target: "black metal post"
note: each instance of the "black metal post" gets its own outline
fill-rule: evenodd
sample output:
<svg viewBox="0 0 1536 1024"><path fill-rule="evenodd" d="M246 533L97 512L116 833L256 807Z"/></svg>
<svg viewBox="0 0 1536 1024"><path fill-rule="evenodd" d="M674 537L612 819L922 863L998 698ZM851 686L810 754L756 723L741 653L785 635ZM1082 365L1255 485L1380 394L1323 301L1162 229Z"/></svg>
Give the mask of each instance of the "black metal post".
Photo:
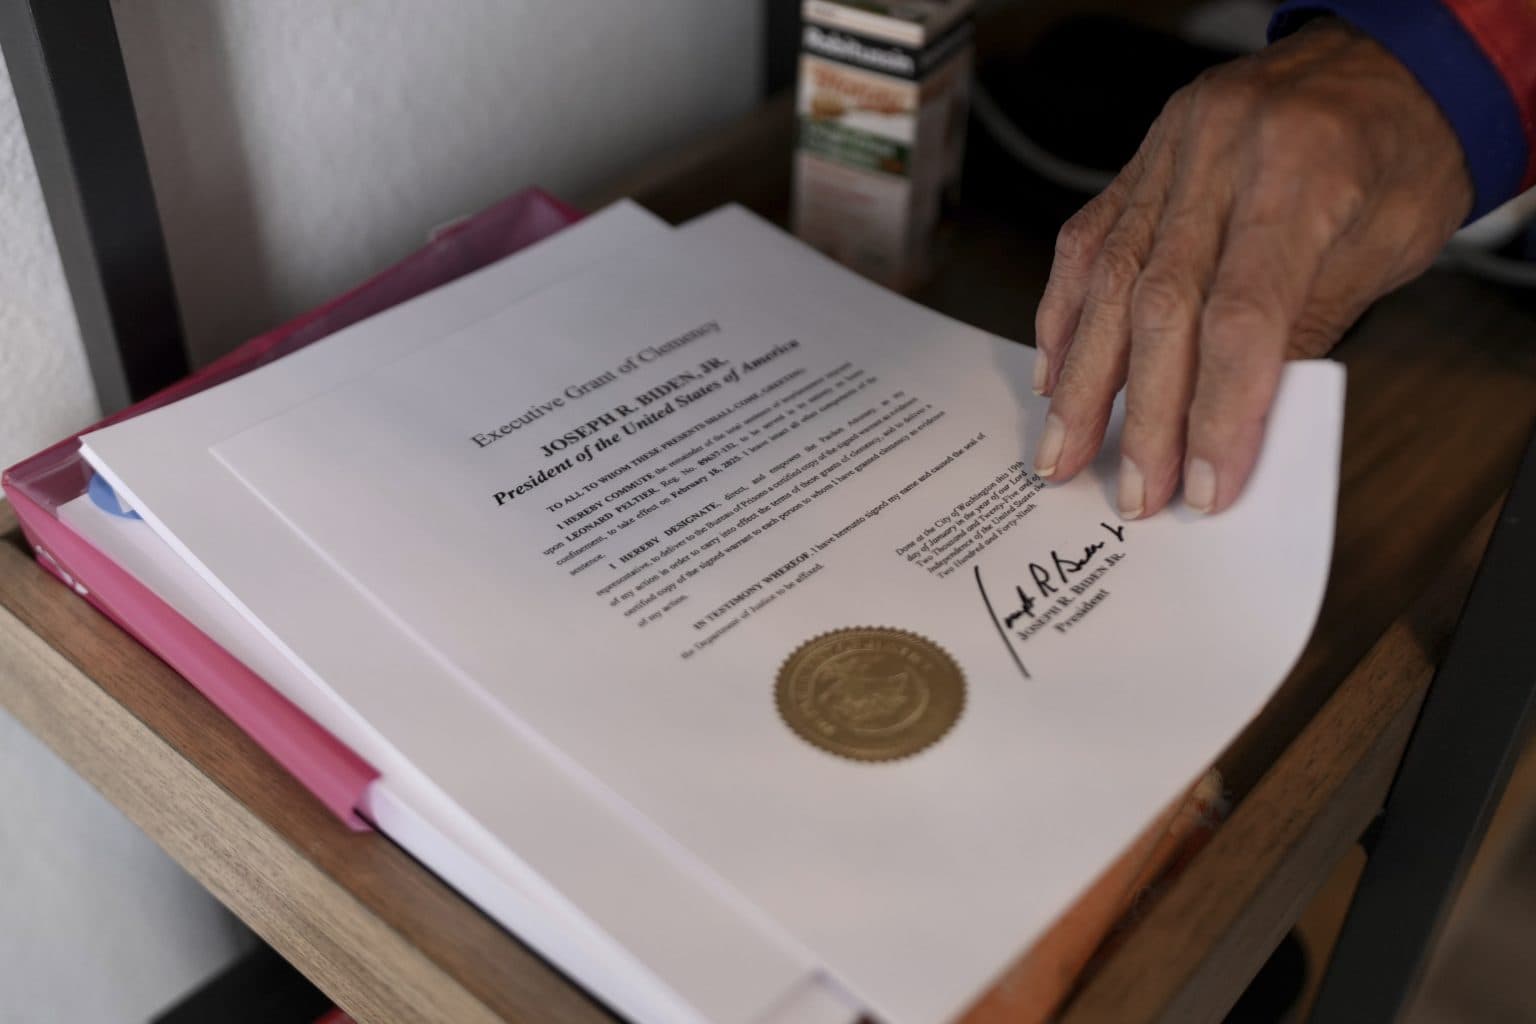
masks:
<svg viewBox="0 0 1536 1024"><path fill-rule="evenodd" d="M1497 523L1446 658L1434 678L1370 848L1369 859L1320 990L1311 1024L1354 1024L1395 1021L1409 1005L1452 901L1479 845L1526 738L1536 700L1536 437L1532 440Z"/></svg>
<svg viewBox="0 0 1536 1024"><path fill-rule="evenodd" d="M0 42L42 187L96 389L103 411L113 412L185 375L188 364L162 231L109 0L0 0Z"/></svg>
<svg viewBox="0 0 1536 1024"><path fill-rule="evenodd" d="M764 9L764 97L771 97L792 86L797 79L797 60L800 49L801 15L801 0L762 0Z"/></svg>

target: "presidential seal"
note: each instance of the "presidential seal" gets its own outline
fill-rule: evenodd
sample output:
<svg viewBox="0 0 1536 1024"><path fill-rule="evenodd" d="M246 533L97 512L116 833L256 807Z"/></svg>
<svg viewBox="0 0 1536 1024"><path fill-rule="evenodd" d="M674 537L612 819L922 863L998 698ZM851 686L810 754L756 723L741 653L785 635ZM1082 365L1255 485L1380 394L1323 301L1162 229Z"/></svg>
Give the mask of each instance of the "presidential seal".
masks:
<svg viewBox="0 0 1536 1024"><path fill-rule="evenodd" d="M938 645L916 634L892 628L861 627L836 630L816 637L795 649L779 671L775 691L778 710L786 723L801 738L827 752L857 761L885 761L911 756L941 739L960 717L965 701L964 677L955 661Z"/></svg>

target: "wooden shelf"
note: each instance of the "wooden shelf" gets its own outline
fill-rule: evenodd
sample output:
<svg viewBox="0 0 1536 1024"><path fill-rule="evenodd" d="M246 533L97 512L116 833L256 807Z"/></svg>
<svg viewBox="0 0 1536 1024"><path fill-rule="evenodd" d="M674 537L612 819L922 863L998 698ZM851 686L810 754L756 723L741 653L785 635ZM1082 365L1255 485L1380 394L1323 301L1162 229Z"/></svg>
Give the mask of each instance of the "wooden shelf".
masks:
<svg viewBox="0 0 1536 1024"><path fill-rule="evenodd" d="M1336 553L1327 597L1310 645L1278 695L1220 761L1239 801L1231 821L1080 991L1067 1021L1218 1020L1379 805L1487 534L1488 517L1509 481L1536 414L1536 316L1506 291L1437 271L1381 302L1337 351L1350 373ZM119 807L242 919L360 1021L610 1020L602 1008L381 836L350 834L181 679L31 562L7 509L0 509L0 702ZM980 143L973 147L965 201L952 217L948 261L918 300L1005 336L1027 341L1061 203L1034 205L1019 173ZM698 146L670 154L588 202L629 194L674 222L737 200L780 222L786 213L793 110L782 99Z"/></svg>

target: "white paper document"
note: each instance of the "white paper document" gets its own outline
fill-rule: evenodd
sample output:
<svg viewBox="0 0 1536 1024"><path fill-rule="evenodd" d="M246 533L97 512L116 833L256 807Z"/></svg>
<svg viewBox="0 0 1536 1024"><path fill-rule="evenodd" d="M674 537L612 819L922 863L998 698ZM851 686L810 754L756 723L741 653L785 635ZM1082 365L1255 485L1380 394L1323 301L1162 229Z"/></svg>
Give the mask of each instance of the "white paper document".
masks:
<svg viewBox="0 0 1536 1024"><path fill-rule="evenodd" d="M150 573L152 587L383 774L368 811L381 828L412 846L424 834L468 873L449 874L429 851L411 850L621 1012L644 1021L756 1021L815 974L810 960L741 915L734 901L701 883L654 840L644 840L594 792L489 715L483 697L456 683L436 657L410 640L286 527L211 455L208 446L484 317L625 248L656 243L670 233L665 224L632 204L620 204L509 258L209 391L86 436L81 450L164 542L249 624L255 635L238 630L215 608L200 615L197 588L166 567ZM138 531L96 521L86 511L77 524L141 566L153 556ZM613 851L623 850L623 871L613 870Z"/></svg>
<svg viewBox="0 0 1536 1024"><path fill-rule="evenodd" d="M1126 524L1112 510L1113 427L1102 465L1063 486L1046 486L1028 468L1047 402L1028 392L1032 353L877 290L739 210L728 210L619 254L210 447L259 508L308 546L307 573L424 669L380 698L372 636L341 636L324 608L253 613L343 701L387 736L446 704L479 710L434 724L458 759L422 740L423 771L574 906L625 944L637 935L598 888L616 885L637 849L694 882L713 920L675 923L679 937L718 927L740 940L693 965L696 975L754 977L755 995L819 974L887 1022L943 1021L963 1011L1217 755L1265 703L1302 649L1321 601L1331 550L1343 393L1342 370L1322 361L1288 367L1258 467L1241 500L1223 515L1203 519L1178 510ZM511 770L498 751L468 750L469 737L497 734L533 773L519 793L553 828L536 836L495 815L494 785ZM701 1016L744 1019L742 1005L651 948L636 955L671 979ZM615 847L565 851L588 869L557 880L560 845L607 815ZM659 923L676 910L635 886L634 918ZM239 601L272 582L236 585L204 559ZM736 962L745 955L779 965L766 976ZM133 479L103 447L99 453L132 491Z"/></svg>

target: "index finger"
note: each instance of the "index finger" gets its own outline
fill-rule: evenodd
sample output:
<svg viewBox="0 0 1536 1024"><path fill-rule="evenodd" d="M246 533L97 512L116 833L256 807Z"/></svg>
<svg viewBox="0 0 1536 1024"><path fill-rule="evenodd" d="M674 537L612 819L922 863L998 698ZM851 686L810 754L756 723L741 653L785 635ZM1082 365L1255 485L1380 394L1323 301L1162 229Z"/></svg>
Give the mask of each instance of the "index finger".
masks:
<svg viewBox="0 0 1536 1024"><path fill-rule="evenodd" d="M1036 357L1032 387L1037 394L1050 394L1078 327L1093 272L1106 239L1124 213L1132 195L1142 179L1155 152L1160 148L1166 128L1161 118L1152 125L1133 157L1107 187L1065 222L1057 235L1050 272L1035 317Z"/></svg>

